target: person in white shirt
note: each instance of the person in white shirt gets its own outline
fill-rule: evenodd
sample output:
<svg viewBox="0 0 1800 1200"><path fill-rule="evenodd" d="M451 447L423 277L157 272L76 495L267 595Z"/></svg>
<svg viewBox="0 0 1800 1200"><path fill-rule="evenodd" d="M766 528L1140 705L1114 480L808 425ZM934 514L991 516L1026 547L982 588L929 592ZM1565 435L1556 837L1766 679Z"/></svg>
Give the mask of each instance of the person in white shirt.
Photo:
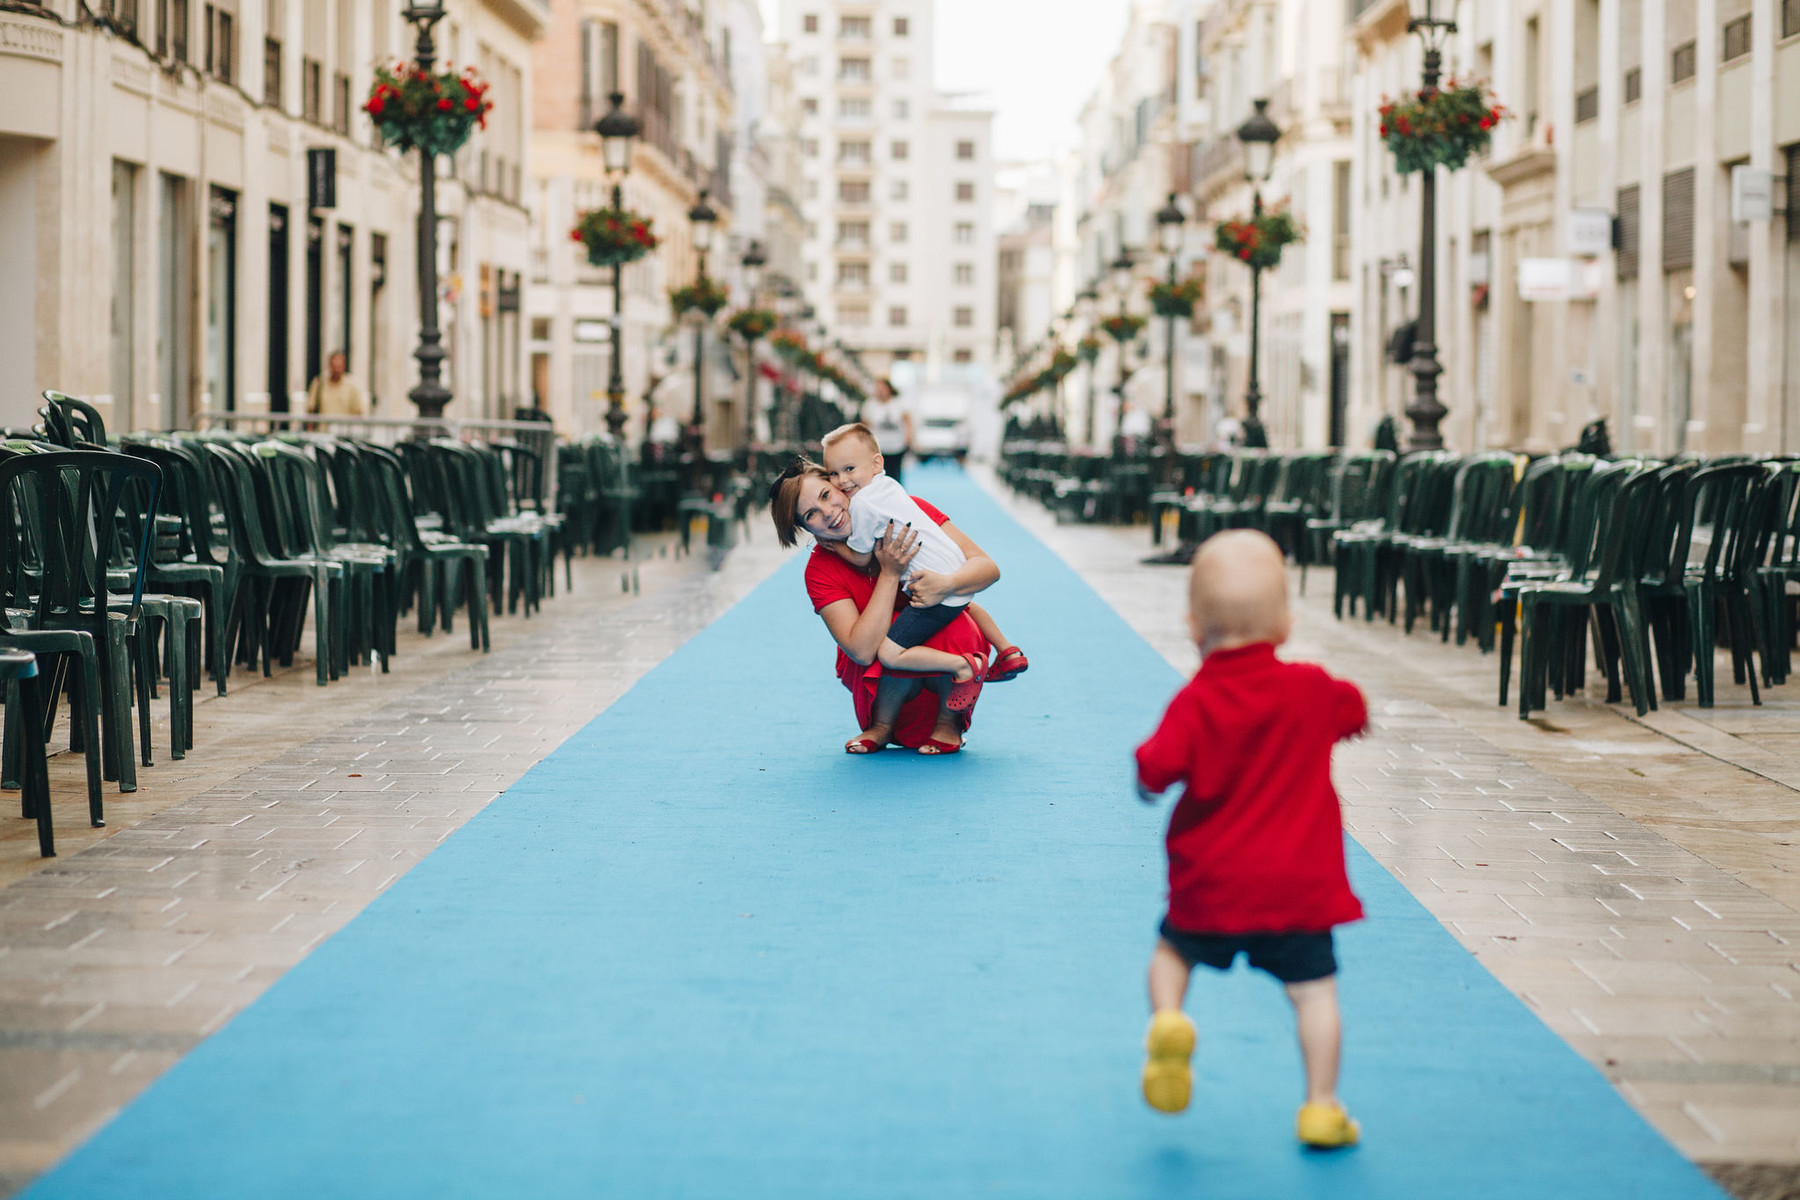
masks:
<svg viewBox="0 0 1800 1200"><path fill-rule="evenodd" d="M894 389L886 378L877 379L875 398L865 403L861 412L862 422L874 436L878 450L887 465L893 468L890 474L897 479L901 476L913 434L913 415L898 398Z"/></svg>
<svg viewBox="0 0 1800 1200"><path fill-rule="evenodd" d="M911 527L920 537L920 547L902 583L903 588L922 571L950 575L966 561L961 550L885 471L885 461L872 431L862 424L849 424L832 431L822 439L823 462L835 485L848 497L851 531L846 546L866 558L889 523ZM909 607L897 617L889 633L889 644L903 651L928 639L965 610L997 652L984 681L1005 682L1025 672L1030 664L1024 653L1009 641L987 610L964 595L949 592L938 604ZM898 661L890 662L884 645L882 665L904 670L921 670Z"/></svg>

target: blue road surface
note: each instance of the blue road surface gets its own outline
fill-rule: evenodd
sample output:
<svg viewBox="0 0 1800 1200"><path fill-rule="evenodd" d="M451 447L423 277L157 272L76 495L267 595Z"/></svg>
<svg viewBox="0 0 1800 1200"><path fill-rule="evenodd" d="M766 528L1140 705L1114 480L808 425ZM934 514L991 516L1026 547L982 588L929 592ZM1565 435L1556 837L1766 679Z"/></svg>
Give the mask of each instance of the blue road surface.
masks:
<svg viewBox="0 0 1800 1200"><path fill-rule="evenodd" d="M1364 1145L1335 1155L1303 1152L1292 1137L1301 1084L1290 1013L1276 983L1245 971L1197 974L1188 1005L1201 1029L1193 1107L1174 1119L1149 1110L1138 1095L1146 963L1161 909L1163 808L1139 806L1129 788L1129 757L1181 680L1081 579L956 470L925 467L908 479L1001 562L1006 577L983 599L1033 662L1028 675L984 694L966 753L937 761L897 750L854 759L839 748L854 731L849 700L831 673L831 643L802 592L800 556L661 665L177 1066L28 1193L37 1200L593 1197L730 1200L1238 1198L1668 1200L1721 1195L1591 1068L1491 977L1392 877L1354 846L1351 873L1371 916L1339 937L1347 1040L1342 1094L1364 1128Z"/></svg>

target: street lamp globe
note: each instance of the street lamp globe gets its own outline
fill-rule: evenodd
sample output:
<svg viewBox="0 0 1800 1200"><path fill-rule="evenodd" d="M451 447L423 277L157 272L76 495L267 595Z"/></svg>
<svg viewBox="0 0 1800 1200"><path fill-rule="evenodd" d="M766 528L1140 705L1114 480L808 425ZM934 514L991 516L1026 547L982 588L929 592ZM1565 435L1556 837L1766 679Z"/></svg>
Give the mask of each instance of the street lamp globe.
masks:
<svg viewBox="0 0 1800 1200"><path fill-rule="evenodd" d="M1454 0L1409 0L1409 32L1424 32L1428 39L1434 41L1446 34L1457 30L1453 16L1455 5Z"/></svg>
<svg viewBox="0 0 1800 1200"><path fill-rule="evenodd" d="M1266 114L1268 99L1255 99L1253 113L1235 133L1243 147L1246 178L1255 185L1266 182L1271 174L1275 146L1282 132Z"/></svg>
<svg viewBox="0 0 1800 1200"><path fill-rule="evenodd" d="M1176 193L1171 192L1165 205L1156 212L1154 219L1158 228L1158 235L1161 248L1166 255L1173 256L1179 253L1183 245L1185 217L1177 201Z"/></svg>
<svg viewBox="0 0 1800 1200"><path fill-rule="evenodd" d="M753 305L755 296L760 286L763 269L768 261L760 242L753 240L749 244L741 259L745 282Z"/></svg>
<svg viewBox="0 0 1800 1200"><path fill-rule="evenodd" d="M633 142L642 130L639 121L623 110L624 94L614 91L609 97L610 109L594 124L594 130L601 137L604 167L609 174L620 175L628 173Z"/></svg>
<svg viewBox="0 0 1800 1200"><path fill-rule="evenodd" d="M689 211L687 215L693 226L693 237L695 249L703 256L710 251L717 220L717 212L707 203L708 191L702 188L695 204Z"/></svg>

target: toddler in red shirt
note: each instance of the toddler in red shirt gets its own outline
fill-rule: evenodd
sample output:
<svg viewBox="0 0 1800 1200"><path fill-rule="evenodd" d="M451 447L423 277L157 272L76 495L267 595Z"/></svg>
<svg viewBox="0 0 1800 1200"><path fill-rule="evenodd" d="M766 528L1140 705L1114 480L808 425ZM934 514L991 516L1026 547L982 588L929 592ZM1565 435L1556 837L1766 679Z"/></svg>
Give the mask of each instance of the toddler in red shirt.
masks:
<svg viewBox="0 0 1800 1200"><path fill-rule="evenodd" d="M1203 658L1198 674L1174 697L1155 734L1136 751L1140 795L1148 801L1177 783L1185 785L1166 834L1170 903L1148 971L1152 1008L1142 1089L1149 1104L1165 1112L1179 1112L1189 1104L1195 1028L1181 1009L1194 965L1228 970L1239 955L1281 981L1295 1009L1308 1093L1296 1121L1299 1140L1316 1148L1354 1145L1360 1130L1335 1097L1341 1040L1331 928L1363 916L1347 881L1340 807L1329 773L1334 743L1363 731L1368 716L1361 691L1314 665L1282 662L1274 652L1290 633L1285 557L1267 535L1243 530L1218 534L1199 547L1191 569L1189 625Z"/></svg>

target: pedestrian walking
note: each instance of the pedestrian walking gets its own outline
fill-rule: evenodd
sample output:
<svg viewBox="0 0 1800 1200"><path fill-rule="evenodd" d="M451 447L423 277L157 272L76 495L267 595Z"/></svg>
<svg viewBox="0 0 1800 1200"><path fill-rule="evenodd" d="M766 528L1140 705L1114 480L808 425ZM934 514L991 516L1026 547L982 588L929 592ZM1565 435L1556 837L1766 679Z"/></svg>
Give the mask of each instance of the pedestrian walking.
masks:
<svg viewBox="0 0 1800 1200"><path fill-rule="evenodd" d="M328 356L326 372L312 380L308 390L307 412L323 416L367 416L367 408L362 394L356 383L347 373L347 358L343 351L334 351Z"/></svg>
<svg viewBox="0 0 1800 1200"><path fill-rule="evenodd" d="M1328 1148L1354 1145L1360 1132L1336 1096L1341 1041L1332 928L1363 916L1346 874L1339 800L1331 782L1330 759L1334 743L1364 731L1368 713L1360 690L1313 665L1283 662L1275 654L1290 632L1285 560L1277 544L1263 533L1243 530L1221 533L1203 543L1191 563L1188 625L1202 655L1201 669L1171 702L1157 730L1136 752L1140 794L1147 801L1178 783L1185 785L1167 830L1169 905L1148 970L1152 1013L1142 1085L1146 1101L1163 1112L1180 1112L1189 1102L1196 1031L1182 1008L1194 965L1228 971L1238 956L1281 981L1295 1010L1307 1093L1297 1118L1297 1137L1308 1146Z"/></svg>
<svg viewBox="0 0 1800 1200"><path fill-rule="evenodd" d="M913 439L913 415L899 399L888 378L882 377L876 381L874 398L863 404L861 423L872 431L885 462L887 473L897 479L901 477L903 466Z"/></svg>

